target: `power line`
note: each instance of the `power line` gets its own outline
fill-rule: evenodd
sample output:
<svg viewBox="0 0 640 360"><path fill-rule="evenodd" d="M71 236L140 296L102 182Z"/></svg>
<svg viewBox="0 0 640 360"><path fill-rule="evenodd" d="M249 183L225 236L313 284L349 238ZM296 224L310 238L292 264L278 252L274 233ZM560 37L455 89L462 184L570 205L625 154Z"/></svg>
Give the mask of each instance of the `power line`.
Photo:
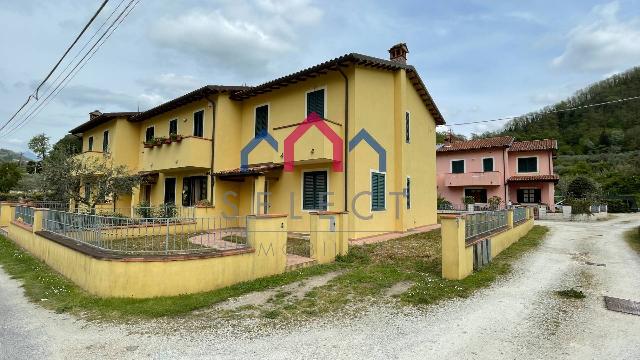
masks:
<svg viewBox="0 0 640 360"><path fill-rule="evenodd" d="M48 80L66 56L79 40L102 10L105 7L109 0L104 0L104 1L74 40L72 43L66 50L62 56L38 86L33 94L29 95L27 99L24 104L20 107L0 129L1 130L19 114L20 112L30 101L32 99L38 100L38 93L43 84Z"/></svg>
<svg viewBox="0 0 640 360"><path fill-rule="evenodd" d="M29 120L38 116L44 109L69 83L91 59L95 54L129 15L141 0L131 0L127 5L113 21L105 31L64 78L55 87L43 100L44 101L40 103L23 118L21 122L15 124L14 127L8 130L5 135L10 135L24 126Z"/></svg>
<svg viewBox="0 0 640 360"><path fill-rule="evenodd" d="M594 107L634 100L640 99L640 96L631 97L604 102L600 103L585 105L569 108L556 110L546 111L535 113L537 115L544 115L572 111L581 109ZM467 125L500 121L504 121L527 117L527 115L521 115L519 116L512 116L493 119L461 123L446 124L442 126L456 126Z"/></svg>

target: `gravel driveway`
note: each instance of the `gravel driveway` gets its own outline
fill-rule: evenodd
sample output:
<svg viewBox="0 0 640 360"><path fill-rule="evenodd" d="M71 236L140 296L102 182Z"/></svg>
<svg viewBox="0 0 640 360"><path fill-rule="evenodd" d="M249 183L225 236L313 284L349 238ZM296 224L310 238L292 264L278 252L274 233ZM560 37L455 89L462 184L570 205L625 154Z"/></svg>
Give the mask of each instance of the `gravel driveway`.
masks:
<svg viewBox="0 0 640 360"><path fill-rule="evenodd" d="M640 215L618 215L611 221L589 223L540 222L552 229L542 247L521 260L512 276L469 298L451 301L424 310L372 307L368 313L353 319L328 319L311 323L246 332L228 324L217 324L205 316L195 319L165 319L140 324L118 325L88 323L65 315L53 314L25 301L17 283L0 271L0 358L30 358L250 358L276 359L287 358L417 358L523 358L527 359L574 358L586 359L597 358L640 359L640 317L607 311L603 306L602 295L640 300L640 257L627 246L622 236L624 230L640 225ZM581 289L588 296L583 301L558 298L553 291L571 288Z"/></svg>

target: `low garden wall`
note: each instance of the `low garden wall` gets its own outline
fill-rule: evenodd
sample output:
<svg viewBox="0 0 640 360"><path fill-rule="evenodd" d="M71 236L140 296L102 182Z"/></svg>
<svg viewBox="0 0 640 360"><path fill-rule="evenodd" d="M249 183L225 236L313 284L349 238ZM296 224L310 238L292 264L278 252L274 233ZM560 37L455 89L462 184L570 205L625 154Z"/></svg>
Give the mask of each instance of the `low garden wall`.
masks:
<svg viewBox="0 0 640 360"><path fill-rule="evenodd" d="M525 208L526 216L522 220L514 222L514 209L507 210L507 217L506 226L502 226L479 237L467 238L466 230L466 215L441 215L442 249L442 276L447 279L454 280L460 280L465 278L477 269L490 262L492 258L496 256L529 232L534 225L533 208Z"/></svg>
<svg viewBox="0 0 640 360"><path fill-rule="evenodd" d="M89 293L102 297L121 297L144 298L163 296L170 296L208 291L245 281L282 273L286 270L287 215L249 216L247 220L247 248L230 250L200 255L140 256L135 257L112 253L89 247L82 243L42 230L42 219L44 210L37 209L34 214L33 227L16 221L11 221L8 228L9 237L20 246L75 283Z"/></svg>

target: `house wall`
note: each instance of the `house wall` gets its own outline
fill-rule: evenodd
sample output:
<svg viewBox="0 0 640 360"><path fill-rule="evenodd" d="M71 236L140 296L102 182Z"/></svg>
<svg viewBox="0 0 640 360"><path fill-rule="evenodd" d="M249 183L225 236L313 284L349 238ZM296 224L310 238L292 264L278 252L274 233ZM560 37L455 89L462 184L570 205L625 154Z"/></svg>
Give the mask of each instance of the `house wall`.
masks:
<svg viewBox="0 0 640 360"><path fill-rule="evenodd" d="M515 152L508 151L509 170L510 168L509 176L534 175L548 175L553 174L553 165L552 152L547 150L543 151ZM517 163L517 159L520 157L538 157L538 171L529 173L522 173L518 172Z"/></svg>
<svg viewBox="0 0 640 360"><path fill-rule="evenodd" d="M482 188L487 190L487 198L494 196L499 196L504 202L508 201L506 191L506 181L505 174L510 170L509 161L504 161L507 157L507 153L505 149L501 148L493 148L477 151L438 152L436 161L437 173L437 193L442 196L453 204L463 204L464 188ZM451 174L451 160L465 160L465 173L483 173L483 159L490 157L494 159L494 171L500 174L498 177L501 181L497 186L447 186L446 181L447 176Z"/></svg>

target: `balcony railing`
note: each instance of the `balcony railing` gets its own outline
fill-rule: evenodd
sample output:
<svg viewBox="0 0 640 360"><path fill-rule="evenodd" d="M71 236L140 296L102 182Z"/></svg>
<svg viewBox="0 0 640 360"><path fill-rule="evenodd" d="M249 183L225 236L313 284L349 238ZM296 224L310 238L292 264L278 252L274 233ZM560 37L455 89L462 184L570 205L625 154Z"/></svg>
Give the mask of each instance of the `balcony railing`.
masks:
<svg viewBox="0 0 640 360"><path fill-rule="evenodd" d="M494 171L492 172L478 172L456 173L449 173L445 174L445 185L454 187L465 186L496 186L503 185L504 181L501 173Z"/></svg>
<svg viewBox="0 0 640 360"><path fill-rule="evenodd" d="M169 143L158 144L152 147L143 146L143 152L141 162L142 171L161 171L173 169L203 169L211 167L211 140L202 138L189 136L183 138L179 141L173 141Z"/></svg>

